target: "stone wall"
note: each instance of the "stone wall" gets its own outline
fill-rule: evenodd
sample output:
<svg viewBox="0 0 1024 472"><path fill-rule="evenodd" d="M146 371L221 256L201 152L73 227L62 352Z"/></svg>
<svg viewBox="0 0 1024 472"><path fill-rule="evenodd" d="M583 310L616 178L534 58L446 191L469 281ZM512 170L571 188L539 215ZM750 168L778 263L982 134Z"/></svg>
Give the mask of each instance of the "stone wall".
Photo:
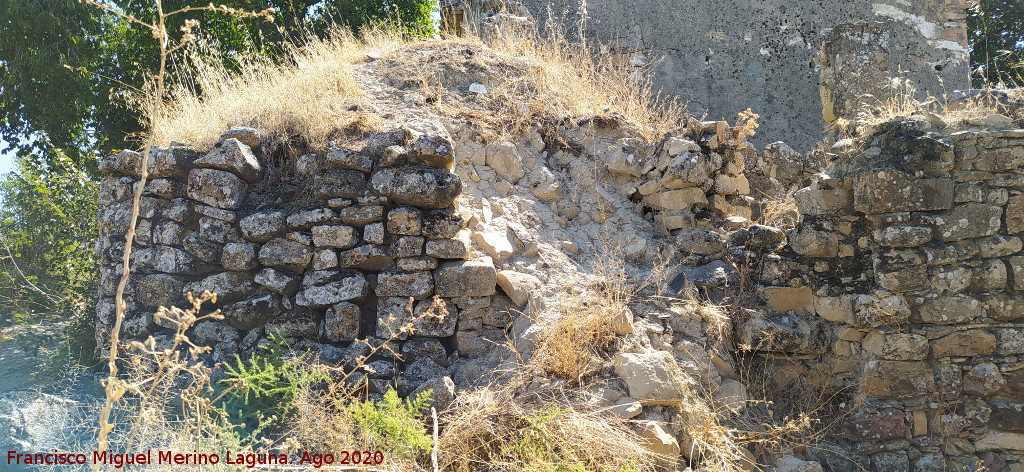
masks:
<svg viewBox="0 0 1024 472"><path fill-rule="evenodd" d="M762 116L762 126L752 141L760 147L782 139L803 153L819 141L825 124L818 84L833 84L851 92L864 91L843 83L845 76L856 75L872 92L882 91L887 80L865 84L864 68L886 79L901 74L912 81L922 94L927 90L936 96L969 87L969 61L967 45L965 0L930 0L924 1L746 0L724 4L693 0L670 2L651 0L627 2L615 0L521 0L543 29L552 19L574 38L581 30L588 39L603 43L602 52L625 56L634 66L654 65L654 90L680 97L697 116L707 109L709 119L733 119L738 111L749 108ZM842 62L849 67L839 71L835 63L835 29L862 28L879 21L869 46L874 53L858 57L867 63ZM509 13L494 13L500 1L454 0L473 12L464 16L477 22L502 22L501 14L517 23L523 15L516 4ZM818 50L831 44L824 56Z"/></svg>
<svg viewBox="0 0 1024 472"><path fill-rule="evenodd" d="M388 338L399 339L394 350L406 355L403 393L447 374L448 353L458 349L465 358L481 353L475 332L494 323L486 315L496 287L496 273L490 257L470 259L469 237L463 216L455 211L454 202L462 190L462 182L450 169L454 158L452 144L442 126L418 130L406 127L371 136L359 151L336 146L319 155L308 153L275 168L272 153L264 153L256 130L245 128L232 129L204 156L182 145L154 149L151 156L126 295L128 309L122 333L130 339L154 335L158 343L167 343L173 330L154 322L153 314L158 306L185 306L185 293L208 290L218 295L216 303L204 308L222 310L224 321L201 321L191 332L194 343L213 347L211 361L225 361L238 352L249 352L270 333L279 330L300 341L296 348L316 350L328 361L348 364ZM141 154L126 150L102 160L100 233L97 249L102 262L97 337L103 346L113 322L115 292L131 207L131 192L137 187ZM396 375L396 365L386 350L370 361L371 390L381 392ZM416 316L412 331L401 331ZM352 341L368 338L369 345Z"/></svg>
<svg viewBox="0 0 1024 472"><path fill-rule="evenodd" d="M1000 124L955 131L925 120L899 120L887 123L860 145L847 148L828 172L815 175L813 183L794 194L803 220L789 232L786 244L752 245L734 252L734 259L748 266L762 284L757 290L766 306L736 326L737 342L769 356L785 355L827 366L827 371L849 395L848 415L839 427L839 436L849 442L850 458L815 456L834 470L854 470L853 462L873 470L975 470L979 462L996 471L1024 469L1024 253L1024 130L1010 129L1011 121L994 114L975 125ZM733 235L734 242L750 241L769 229L755 226Z"/></svg>

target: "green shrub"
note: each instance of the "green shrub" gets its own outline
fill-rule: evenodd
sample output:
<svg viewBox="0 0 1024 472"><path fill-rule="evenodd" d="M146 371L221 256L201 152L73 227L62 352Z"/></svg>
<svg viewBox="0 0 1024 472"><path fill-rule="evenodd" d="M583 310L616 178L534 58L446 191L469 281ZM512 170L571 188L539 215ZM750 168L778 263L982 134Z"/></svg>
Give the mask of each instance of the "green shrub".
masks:
<svg viewBox="0 0 1024 472"><path fill-rule="evenodd" d="M419 419L428 409L432 391L427 390L403 402L394 389L388 391L380 402L368 401L359 401L351 403L348 407L348 413L368 444L373 448L386 451L386 456L400 459L412 459L417 453L429 451L433 445L432 437Z"/></svg>
<svg viewBox="0 0 1024 472"><path fill-rule="evenodd" d="M240 433L242 440L255 440L261 431L281 429L298 410L293 403L296 395L305 385L329 379L328 373L311 368L305 361L306 355L287 358L289 338L279 332L270 335L268 345L245 361L236 353L234 365L224 363L225 378L219 381L221 388L215 393L219 396L223 395L218 407L228 415L228 420L234 424L245 424Z"/></svg>

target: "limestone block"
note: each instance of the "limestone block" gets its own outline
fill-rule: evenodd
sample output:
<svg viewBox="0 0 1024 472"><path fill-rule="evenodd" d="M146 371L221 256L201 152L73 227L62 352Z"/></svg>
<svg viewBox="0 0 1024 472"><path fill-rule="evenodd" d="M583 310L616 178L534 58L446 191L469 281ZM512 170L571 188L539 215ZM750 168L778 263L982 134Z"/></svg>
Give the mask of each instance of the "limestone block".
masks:
<svg viewBox="0 0 1024 472"><path fill-rule="evenodd" d="M259 327L281 315L284 310L279 296L275 294L266 295L233 303L222 308L222 312L226 321L236 328L243 330L251 330Z"/></svg>
<svg viewBox="0 0 1024 472"><path fill-rule="evenodd" d="M279 268L300 274L309 264L312 258L312 250L308 245L285 238L276 238L269 241L261 247L258 258L261 264L265 266Z"/></svg>
<svg viewBox="0 0 1024 472"><path fill-rule="evenodd" d="M883 359L908 361L925 359L928 352L928 339L924 336L908 333L872 331L862 340L862 348Z"/></svg>
<svg viewBox="0 0 1024 472"><path fill-rule="evenodd" d="M274 238L282 235L287 231L286 216L284 212L277 211L255 213L243 218L239 221L239 225L242 235L246 239L256 242L267 242Z"/></svg>
<svg viewBox="0 0 1024 472"><path fill-rule="evenodd" d="M253 275L248 272L221 272L197 281L186 284L182 290L182 295L191 292L197 295L204 291L208 291L217 294L218 298L218 303L222 304L238 300L251 293L254 288L253 279Z"/></svg>
<svg viewBox="0 0 1024 472"><path fill-rule="evenodd" d="M226 243L223 249L221 259L221 265L226 269L230 271L246 271L254 269L258 266L255 245L246 242L244 243Z"/></svg>
<svg viewBox="0 0 1024 472"><path fill-rule="evenodd" d="M725 195L746 195L750 193L749 183L746 177L742 176L733 176L726 174L719 174L715 179L714 189L715 193Z"/></svg>
<svg viewBox="0 0 1024 472"><path fill-rule="evenodd" d="M935 239L946 242L990 236L998 232L1002 223L1002 208L997 206L977 203L969 203L955 206L948 214L935 216L933 226Z"/></svg>
<svg viewBox="0 0 1024 472"><path fill-rule="evenodd" d="M895 250L881 251L874 252L872 259L876 282L884 289L894 292L904 292L923 289L929 286L927 271L927 262L925 253L920 250L909 249Z"/></svg>
<svg viewBox="0 0 1024 472"><path fill-rule="evenodd" d="M873 234L875 241L883 246L892 247L914 247L922 245L926 243L932 239L932 229L928 227L912 226L889 226L884 228L875 230Z"/></svg>
<svg viewBox="0 0 1024 472"><path fill-rule="evenodd" d="M508 230L504 230L489 226L485 226L481 229L478 225L478 230L472 233L473 240L491 257L499 262L509 258L517 252L517 247Z"/></svg>
<svg viewBox="0 0 1024 472"><path fill-rule="evenodd" d="M953 181L947 178L927 178L923 179L893 169L862 171L854 177L854 209L869 214L875 214L908 211L927 211L951 209L953 202Z"/></svg>
<svg viewBox="0 0 1024 472"><path fill-rule="evenodd" d="M455 305L439 297L416 302L413 314L416 320L413 325L413 335L441 338L450 336L454 334L459 316L459 312Z"/></svg>
<svg viewBox="0 0 1024 472"><path fill-rule="evenodd" d="M367 173L371 172L374 166L374 158L369 155L342 148L329 148L326 154L326 161L328 165L335 168L349 170L354 170Z"/></svg>
<svg viewBox="0 0 1024 472"><path fill-rule="evenodd" d="M397 203L431 209L441 209L450 206L462 190L462 183L456 175L446 170L414 166L398 168L387 168L376 171L371 178L371 186L375 191Z"/></svg>
<svg viewBox="0 0 1024 472"><path fill-rule="evenodd" d="M462 216L458 213L450 209L437 210L424 212L422 219L422 235L428 238L437 239L446 239L455 237L464 227L466 223Z"/></svg>
<svg viewBox="0 0 1024 472"><path fill-rule="evenodd" d="M624 381L631 397L638 400L670 403L677 402L686 395L688 385L690 381L681 370L671 353L664 351L653 351L644 353L619 353L613 359L615 373Z"/></svg>
<svg viewBox="0 0 1024 472"><path fill-rule="evenodd" d="M321 335L332 342L341 343L353 341L358 336L360 319L360 310L358 306L352 303L346 302L341 302L330 307L326 312L324 320L321 329Z"/></svg>
<svg viewBox="0 0 1024 472"><path fill-rule="evenodd" d="M959 357L983 355L992 355L996 349L996 339L994 335L983 330L974 329L955 332L932 341L932 353L935 358L950 357Z"/></svg>
<svg viewBox="0 0 1024 472"><path fill-rule="evenodd" d="M296 277L287 274L279 270L272 268L265 268L256 274L254 281L258 284L278 294L289 296L295 293L298 288L300 280Z"/></svg>
<svg viewBox="0 0 1024 472"><path fill-rule="evenodd" d="M389 249L389 256L396 258L405 258L421 256L424 250L425 238L418 236L402 236L394 239Z"/></svg>
<svg viewBox="0 0 1024 472"><path fill-rule="evenodd" d="M517 306L521 307L525 305L529 299L530 294L537 290L541 287L541 281L535 277L531 275L510 270L504 270L497 273L497 283L502 289L512 300Z"/></svg>
<svg viewBox="0 0 1024 472"><path fill-rule="evenodd" d="M433 294L434 290L434 283L431 272L417 272L388 271L382 272L378 275L378 284L376 288L376 295L381 298L400 297L411 297L417 300L421 300Z"/></svg>
<svg viewBox="0 0 1024 472"><path fill-rule="evenodd" d="M386 248L374 245L364 245L344 251L339 254L339 267L344 268L350 268L370 270L381 270L393 263L393 259Z"/></svg>
<svg viewBox="0 0 1024 472"><path fill-rule="evenodd" d="M228 139L236 139L250 148L257 148L260 144L261 135L259 131L253 127L238 126L232 127L220 137L221 142Z"/></svg>
<svg viewBox="0 0 1024 472"><path fill-rule="evenodd" d="M227 138L216 143L213 148L204 156L195 161L196 167L217 169L230 172L240 177L249 184L256 183L261 175L261 166L249 146L233 138Z"/></svg>
<svg viewBox="0 0 1024 472"><path fill-rule="evenodd" d="M402 206L394 209L387 213L387 231L392 234L418 236L421 234L422 222L422 211L408 206Z"/></svg>
<svg viewBox="0 0 1024 472"><path fill-rule="evenodd" d="M982 303L977 299L967 296L954 296L931 299L914 308L911 320L916 323L935 324L960 324L969 322L981 316L983 312Z"/></svg>
<svg viewBox="0 0 1024 472"><path fill-rule="evenodd" d="M225 209L236 209L240 206L248 191L248 185L240 178L229 172L213 169L195 168L188 175L188 196L192 199L213 207Z"/></svg>
<svg viewBox="0 0 1024 472"><path fill-rule="evenodd" d="M777 312L801 311L812 312L814 299L813 293L809 287L766 287L762 291L766 299L767 305Z"/></svg>
<svg viewBox="0 0 1024 472"><path fill-rule="evenodd" d="M436 287L436 295L443 297L481 297L493 295L496 291L497 277L492 260L489 256L480 259L463 261L451 261L443 263L434 271L434 279Z"/></svg>
<svg viewBox="0 0 1024 472"><path fill-rule="evenodd" d="M365 278L360 274L350 274L338 280L322 285L307 287L296 294L295 301L296 305L304 307L324 307L348 301L359 302L368 295L369 286Z"/></svg>
<svg viewBox="0 0 1024 472"><path fill-rule="evenodd" d="M649 195L643 198L643 202L655 210L684 210L689 209L694 205L705 205L709 202L702 189L693 187L665 191Z"/></svg>
<svg viewBox="0 0 1024 472"><path fill-rule="evenodd" d="M904 438L907 430L906 414L903 410L895 408L887 408L874 413L863 413L847 418L842 425L843 436L852 441L884 441ZM897 469L884 469L888 471Z"/></svg>
<svg viewBox="0 0 1024 472"><path fill-rule="evenodd" d="M409 146L413 154L413 162L423 164L431 167L443 169L451 169L454 163L454 147L447 133L428 133L420 136Z"/></svg>
<svg viewBox="0 0 1024 472"><path fill-rule="evenodd" d="M321 225L312 227L313 244L319 248L349 249L359 243L359 233L354 227L343 225Z"/></svg>
<svg viewBox="0 0 1024 472"><path fill-rule="evenodd" d="M860 391L865 394L881 398L894 398L898 399L915 398L934 393L935 389L935 381L927 365L919 361L895 361L882 360L866 362L860 384Z"/></svg>
<svg viewBox="0 0 1024 472"><path fill-rule="evenodd" d="M318 172L313 177L313 188L315 197L321 200L326 200L334 198L355 199L362 195L367 186L367 177L363 172L352 170L333 170L325 172Z"/></svg>
<svg viewBox="0 0 1024 472"><path fill-rule="evenodd" d="M853 301L854 325L868 327L877 327L888 326L893 327L906 325L911 315L911 311L905 299L901 296L892 296L881 298L871 295L861 294L854 296Z"/></svg>

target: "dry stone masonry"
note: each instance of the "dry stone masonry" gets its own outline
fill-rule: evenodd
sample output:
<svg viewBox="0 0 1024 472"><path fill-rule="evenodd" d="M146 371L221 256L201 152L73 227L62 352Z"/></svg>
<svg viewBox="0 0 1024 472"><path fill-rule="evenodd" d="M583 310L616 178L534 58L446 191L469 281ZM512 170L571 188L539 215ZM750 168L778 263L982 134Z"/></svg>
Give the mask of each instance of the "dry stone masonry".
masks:
<svg viewBox="0 0 1024 472"><path fill-rule="evenodd" d="M1024 282L1024 133L1003 116L993 115L962 131L952 131L934 119L900 119L884 124L860 144L847 143L828 172L814 175L811 184L794 193L803 220L785 235L760 243L770 229L754 226L731 235L746 248L732 252L735 260L760 279L759 296L766 304L746 320L738 320L737 341L765 354L791 356L824 367L850 395L852 413L840 424L841 438L849 442L849 459L822 453L816 458L838 470L855 470L855 464L874 470L973 470L981 462L992 470L1020 470L1024 465Z"/></svg>
<svg viewBox="0 0 1024 472"><path fill-rule="evenodd" d="M490 258L469 259L469 237L463 217L453 206L462 189L461 179L450 171L454 156L451 140L444 131L422 132L405 127L371 136L363 149L330 148L321 158L309 153L281 167L270 167L256 129L234 127L205 155L178 144L152 150L126 295L128 307L123 334L132 339L154 334L158 342L168 342L170 331L155 324L152 315L158 306L184 306L186 293L214 292L224 321L203 321L194 328L193 341L213 347L212 361L230 360L233 354L249 352L268 334L280 330L299 341L298 347L319 352L328 362L352 363L370 348L353 340L368 338L378 344L392 338L403 341L399 350L405 358L402 388L406 393L429 381L444 382L450 352L473 357L475 335L488 324L485 316L497 284L497 274ZM100 239L96 246L102 261L97 339L105 342L114 319L114 297L131 209L131 196L139 181L140 152L125 151L102 160ZM396 375L395 363L385 355L371 361L370 387L380 393ZM402 330L415 317L412 330Z"/></svg>

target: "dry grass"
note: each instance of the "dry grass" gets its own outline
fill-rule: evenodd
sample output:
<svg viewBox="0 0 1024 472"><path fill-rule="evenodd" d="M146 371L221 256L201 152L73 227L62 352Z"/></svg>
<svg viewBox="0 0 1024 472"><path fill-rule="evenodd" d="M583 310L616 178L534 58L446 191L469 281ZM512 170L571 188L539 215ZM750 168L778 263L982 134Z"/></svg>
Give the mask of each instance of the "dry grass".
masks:
<svg viewBox="0 0 1024 472"><path fill-rule="evenodd" d="M526 395L521 376L502 386L492 386L461 394L455 406L447 414L439 440L439 463L443 469L456 471L485 470L514 470L537 471L573 470L612 471L631 470L638 471L653 470L657 457L647 449L639 436L632 431L627 421L592 411L581 410L568 400L566 393L556 389L541 390L533 389Z"/></svg>
<svg viewBox="0 0 1024 472"><path fill-rule="evenodd" d="M1014 90L987 89L984 93L969 99L953 100L946 94L937 97L930 94L923 100L918 99L918 91L913 82L901 75L892 78L879 96L861 96L862 106L855 119L851 121L841 119L833 124L833 128L852 131L851 135L867 136L879 126L894 119L915 117L927 120L942 127L958 128L969 125L991 114L1014 114L998 98L999 92L1005 92L1008 96L1013 97L1021 92Z"/></svg>
<svg viewBox="0 0 1024 472"><path fill-rule="evenodd" d="M760 215L756 223L775 227L787 230L793 228L799 222L800 214L795 199L790 195L779 197L766 196L757 202L760 208Z"/></svg>
<svg viewBox="0 0 1024 472"><path fill-rule="evenodd" d="M173 87L159 128L154 131L158 143L179 141L203 150L210 148L224 131L233 126L254 126L273 141L284 141L299 134L316 148L324 148L329 140L338 138L348 132L373 131L381 127L381 119L365 108L366 96L352 73L352 66L367 59L366 53L371 50L387 53L404 42L398 34L380 30L369 32L361 39L356 39L346 30L336 29L326 39L306 38L295 44L286 45L283 54L285 59L281 65L257 54L231 58L238 64L238 72L229 71L223 65L221 56L214 50L197 46L190 49L187 57L189 81Z"/></svg>
<svg viewBox="0 0 1024 472"><path fill-rule="evenodd" d="M412 106L400 100L403 93L418 92L433 106L420 106L442 116L471 118L500 135L514 135L526 132L539 120L618 116L633 124L643 136L654 139L682 125L686 117L684 107L675 101L658 99L651 91L650 68L637 69L613 56L597 56L588 48L553 34L544 38L515 36L485 43L474 36L428 40L405 39L398 33L379 29L363 33L359 39L340 27L323 39L307 37L285 47L282 61L276 62L254 54L229 58L239 70L228 71L220 54L210 46L190 45L182 61L187 79L172 87L155 133L157 143L182 142L201 150L208 149L231 126L254 126L273 142L284 142L295 136L302 136L313 150L325 149L327 142L382 129L384 120L375 110L388 111ZM363 68L391 88L368 87L354 70L367 60L369 51L380 55L380 68ZM466 90L472 81L486 84L488 92L480 96Z"/></svg>

